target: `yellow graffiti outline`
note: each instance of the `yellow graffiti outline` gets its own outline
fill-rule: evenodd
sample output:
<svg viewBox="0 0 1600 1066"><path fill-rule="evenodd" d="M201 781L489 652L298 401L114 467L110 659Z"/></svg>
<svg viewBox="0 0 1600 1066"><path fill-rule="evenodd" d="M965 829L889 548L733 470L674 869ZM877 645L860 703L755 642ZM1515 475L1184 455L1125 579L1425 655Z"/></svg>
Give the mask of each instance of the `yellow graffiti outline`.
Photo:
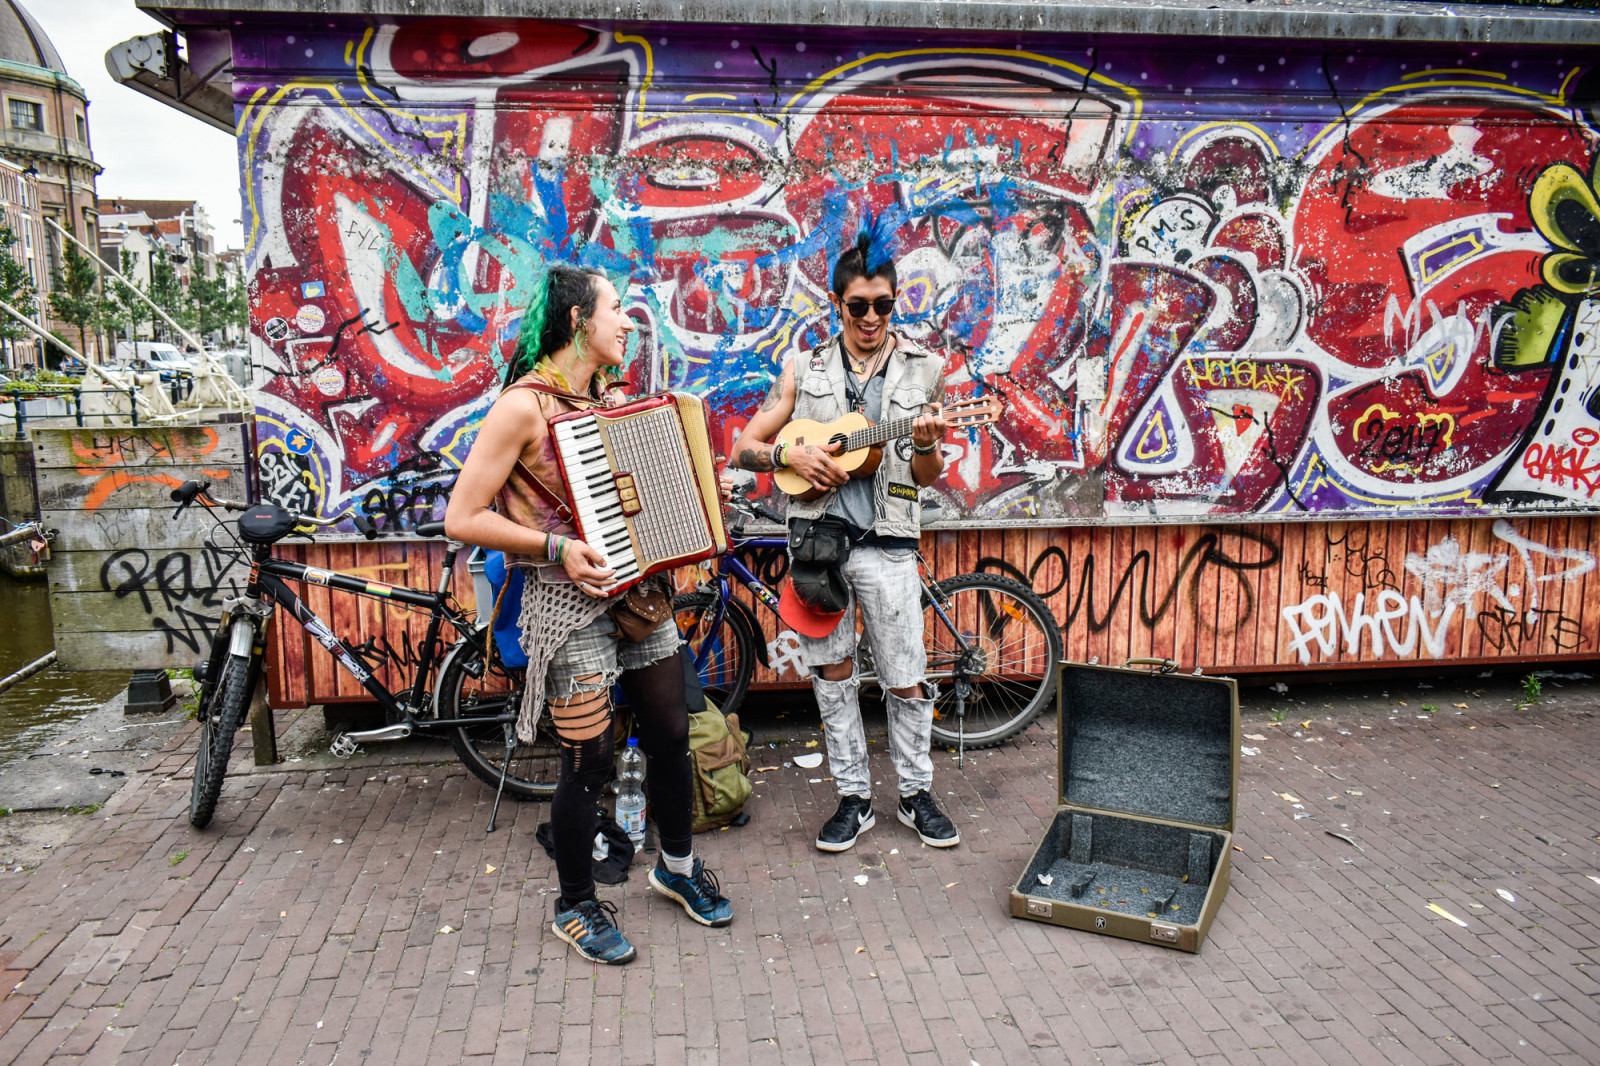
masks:
<svg viewBox="0 0 1600 1066"><path fill-rule="evenodd" d="M1167 453L1173 446L1166 428L1166 411L1162 409L1155 412L1135 445L1134 451L1136 458L1147 461L1157 458ZM1148 452L1145 447L1153 431L1159 430L1161 439L1161 448Z"/></svg>
<svg viewBox="0 0 1600 1066"><path fill-rule="evenodd" d="M684 103L690 103L704 99L721 99L733 101L737 101L737 96L733 94L713 92L690 94L684 97Z"/></svg>
<svg viewBox="0 0 1600 1066"><path fill-rule="evenodd" d="M1448 423L1444 432L1444 447L1448 449L1453 446L1453 434L1456 424L1453 415L1447 412L1439 412L1437 413L1424 413L1417 415L1417 421L1420 428L1439 423Z"/></svg>
<svg viewBox="0 0 1600 1066"><path fill-rule="evenodd" d="M312 462L308 471L311 475L312 487L316 495L318 508L324 506L328 500L326 484L319 476L319 464ZM264 414L257 410L256 421L279 428L285 436L291 432L304 432L268 414ZM282 437L265 440L258 449L257 458L275 446L285 454L296 455L288 449Z"/></svg>
<svg viewBox="0 0 1600 1066"><path fill-rule="evenodd" d="M1566 104L1562 98L1532 90L1496 82L1478 82L1463 79L1401 84L1374 91L1355 103L1348 111L1349 118L1332 122L1320 132L1296 155L1296 159L1308 159L1326 136L1337 131L1343 132L1346 122L1366 123L1369 119L1360 117L1358 113L1386 95L1394 93L1408 93L1423 89L1444 88L1474 88L1534 98L1557 110ZM1439 71L1418 72L1433 75Z"/></svg>
<svg viewBox="0 0 1600 1066"><path fill-rule="evenodd" d="M635 43L641 46L644 52L646 71L639 90L637 102L634 107L637 117L638 125L642 127L661 120L661 116L651 118L647 112L647 95L653 84L653 50L645 37L615 32L612 39L619 44L630 44Z"/></svg>
<svg viewBox="0 0 1600 1066"><path fill-rule="evenodd" d="M1503 81L1508 80L1508 76L1502 73L1471 68L1431 68L1426 70L1401 75L1401 81L1405 82L1418 78L1448 74L1460 74L1491 78Z"/></svg>
<svg viewBox="0 0 1600 1066"><path fill-rule="evenodd" d="M1281 157L1281 153L1272 138L1266 134L1264 130L1252 123L1237 121L1218 121L1203 124L1193 129L1175 144L1170 154L1174 157L1180 155L1184 144L1201 133L1211 129L1245 128L1256 134L1268 148L1274 157Z"/></svg>
<svg viewBox="0 0 1600 1066"><path fill-rule="evenodd" d="M1574 78L1578 75L1583 68L1576 65L1563 80L1558 92L1563 102L1566 102L1568 94L1567 91Z"/></svg>
<svg viewBox="0 0 1600 1066"><path fill-rule="evenodd" d="M1352 425L1351 434L1353 441L1360 441L1360 430L1363 424L1376 412L1381 413L1381 421L1385 423L1399 418L1398 413L1389 410L1381 403L1374 403L1359 416Z"/></svg>
<svg viewBox="0 0 1600 1066"><path fill-rule="evenodd" d="M363 65L365 51L376 33L370 27L364 34L356 53L355 62L358 82L364 95L376 106L393 114L412 120L424 127L423 137L441 136L441 148L449 153L452 135L455 139L455 157L458 162L463 158L467 134L467 115L445 116L419 113L396 108L388 104L373 93ZM358 112L351 108L355 119L398 158L405 159L404 155L389 147L389 142L374 131L361 119ZM443 125L447 127L442 135L432 133L425 128L430 125ZM459 197L446 191L446 195L459 204ZM352 106L339 95L340 103L347 107Z"/></svg>
<svg viewBox="0 0 1600 1066"><path fill-rule="evenodd" d="M1464 489L1454 493L1432 496L1389 499L1367 495L1354 490L1339 480L1328 469L1320 456L1314 456L1308 464L1306 471L1294 493L1295 497L1301 497L1323 486L1334 488L1349 497L1362 502L1384 507L1399 508L1445 503L1462 502L1477 506L1482 506L1482 500L1472 494L1471 490ZM1293 500L1286 500L1278 513L1288 513L1295 505ZM1312 475L1316 475L1316 483L1310 483Z"/></svg>
<svg viewBox="0 0 1600 1066"><path fill-rule="evenodd" d="M830 81L841 77L846 71L875 62L926 55L986 55L1028 60L1069 70L1082 77L1121 92L1131 100L1134 118L1124 137L1124 144L1128 143L1136 130L1142 115L1143 102L1141 94L1134 88L1068 61L1023 51L989 48L927 48L885 53L875 53L844 64L826 72L806 85L790 99L783 109L785 113L791 111L802 99L815 94Z"/></svg>

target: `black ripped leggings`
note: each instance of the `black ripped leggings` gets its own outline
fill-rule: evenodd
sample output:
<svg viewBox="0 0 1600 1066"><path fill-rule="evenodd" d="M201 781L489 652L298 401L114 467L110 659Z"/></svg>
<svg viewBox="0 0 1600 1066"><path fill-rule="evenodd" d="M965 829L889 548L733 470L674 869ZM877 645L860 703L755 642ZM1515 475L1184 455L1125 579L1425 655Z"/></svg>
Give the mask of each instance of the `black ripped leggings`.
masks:
<svg viewBox="0 0 1600 1066"><path fill-rule="evenodd" d="M650 813L664 853L680 857L692 853L692 776L688 745L688 712L681 655L676 653L642 668L623 672L620 678L647 762L646 786ZM559 778L551 803L551 825L561 896L570 903L595 896L591 852L598 825L597 804L612 773L615 750L614 710L608 692L603 694L604 708L595 707L587 721L604 714L604 728L583 740L569 740L562 735ZM555 716L558 735L562 734L562 715Z"/></svg>

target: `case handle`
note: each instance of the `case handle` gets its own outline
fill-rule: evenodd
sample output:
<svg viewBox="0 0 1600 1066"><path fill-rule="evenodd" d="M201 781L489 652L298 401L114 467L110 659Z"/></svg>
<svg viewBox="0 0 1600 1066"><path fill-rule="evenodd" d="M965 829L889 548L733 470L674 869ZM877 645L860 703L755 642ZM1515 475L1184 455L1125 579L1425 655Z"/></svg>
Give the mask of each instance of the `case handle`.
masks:
<svg viewBox="0 0 1600 1066"><path fill-rule="evenodd" d="M1168 674L1175 673L1179 667L1179 663L1173 659L1145 657L1129 658L1125 663L1125 667L1138 666L1147 666L1155 668L1155 671L1161 674Z"/></svg>

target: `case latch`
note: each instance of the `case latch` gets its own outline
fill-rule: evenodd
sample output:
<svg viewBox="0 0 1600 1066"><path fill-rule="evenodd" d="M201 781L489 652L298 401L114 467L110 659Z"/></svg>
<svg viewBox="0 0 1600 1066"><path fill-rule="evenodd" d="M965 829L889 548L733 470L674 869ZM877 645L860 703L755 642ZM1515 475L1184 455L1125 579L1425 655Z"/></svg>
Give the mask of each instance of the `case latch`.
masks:
<svg viewBox="0 0 1600 1066"><path fill-rule="evenodd" d="M1152 940L1167 943L1174 943L1178 942L1179 929L1176 925L1162 922L1151 922L1150 927L1150 936Z"/></svg>
<svg viewBox="0 0 1600 1066"><path fill-rule="evenodd" d="M1029 898L1027 902L1026 910L1029 915L1046 918L1051 918L1053 914L1053 904L1048 901Z"/></svg>

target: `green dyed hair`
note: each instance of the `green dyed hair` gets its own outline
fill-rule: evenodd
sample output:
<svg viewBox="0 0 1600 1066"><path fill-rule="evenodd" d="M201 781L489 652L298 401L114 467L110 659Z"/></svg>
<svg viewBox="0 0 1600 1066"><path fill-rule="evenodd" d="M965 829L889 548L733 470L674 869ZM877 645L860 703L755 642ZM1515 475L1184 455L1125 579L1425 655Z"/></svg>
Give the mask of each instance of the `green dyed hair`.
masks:
<svg viewBox="0 0 1600 1066"><path fill-rule="evenodd" d="M559 350L572 340L574 331L570 309L578 307L580 324L595 313L599 293L595 281L605 276L601 271L555 262L533 286L533 297L524 312L515 355L508 365L505 384L509 385L533 369L539 360Z"/></svg>

